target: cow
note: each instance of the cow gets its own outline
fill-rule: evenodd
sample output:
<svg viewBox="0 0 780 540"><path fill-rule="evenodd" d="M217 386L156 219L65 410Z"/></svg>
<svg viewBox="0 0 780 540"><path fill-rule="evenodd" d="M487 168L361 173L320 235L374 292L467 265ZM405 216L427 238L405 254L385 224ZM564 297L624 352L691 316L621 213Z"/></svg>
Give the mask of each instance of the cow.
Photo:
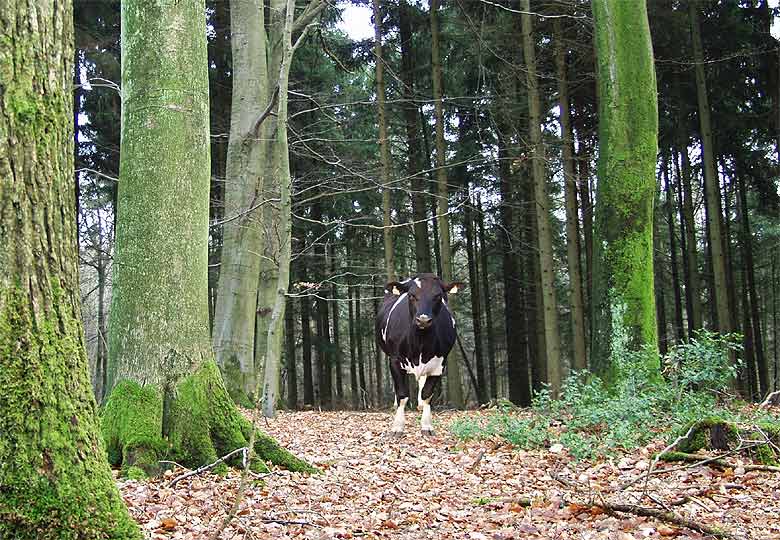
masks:
<svg viewBox="0 0 780 540"><path fill-rule="evenodd" d="M387 282L382 306L377 316L375 328L378 346L388 355L395 393L395 414L391 428L391 437L401 437L404 427L404 409L409 397L409 387L407 374L414 374L418 383L418 409L422 410L421 433L427 436L433 435L431 412L431 398L445 368L446 359L456 340L455 321L447 304L448 296L464 286L462 282L443 283L435 274L423 273L404 281Z"/></svg>

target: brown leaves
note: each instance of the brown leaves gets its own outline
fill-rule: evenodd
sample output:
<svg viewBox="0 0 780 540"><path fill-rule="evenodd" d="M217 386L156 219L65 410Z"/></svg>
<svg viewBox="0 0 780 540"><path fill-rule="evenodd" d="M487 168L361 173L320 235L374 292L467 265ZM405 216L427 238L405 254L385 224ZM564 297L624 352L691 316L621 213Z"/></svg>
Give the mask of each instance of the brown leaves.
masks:
<svg viewBox="0 0 780 540"><path fill-rule="evenodd" d="M418 413L407 413L407 432L401 440L390 440L386 435L391 419L390 413L320 412L282 413L265 428L286 447L322 468L323 474L310 477L281 470L250 487L236 516L222 536L223 540L289 538L312 540L340 538L387 539L459 538L478 540L532 539L555 538L562 540L640 540L648 538L704 539L703 535L650 518L623 514L611 515L592 503L604 497L630 504L659 507L643 493L644 481L621 493L618 487L645 472L653 454L665 446L661 443L599 463L575 462L567 451L523 451L499 441L477 441L464 444L449 436L445 425L461 415L480 416L485 412L435 413L437 437L425 438L420 435ZM780 526L774 516L780 513L780 474L736 471L722 473L706 467L655 475L647 483L647 494L671 506L681 516L711 524L720 523L736 533L736 538L780 538ZM165 487L166 478L147 482L117 481L131 512L152 539L203 539L220 524L233 502L239 479L237 470L221 476L207 474L183 480L172 489Z"/></svg>

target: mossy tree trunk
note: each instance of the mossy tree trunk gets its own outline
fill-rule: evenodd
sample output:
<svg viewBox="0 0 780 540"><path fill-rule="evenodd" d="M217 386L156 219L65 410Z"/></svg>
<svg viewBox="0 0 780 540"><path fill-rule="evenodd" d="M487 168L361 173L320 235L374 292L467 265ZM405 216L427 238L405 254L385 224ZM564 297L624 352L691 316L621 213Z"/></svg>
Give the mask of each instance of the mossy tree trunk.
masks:
<svg viewBox="0 0 780 540"><path fill-rule="evenodd" d="M0 78L3 92L0 101L0 246L0 412L0 538L30 539L51 538L141 538L141 533L128 514L113 481L100 438L96 405L88 374L79 301L77 240L73 178L73 13L70 1L57 3L3 2L0 17L4 37L0 42Z"/></svg>
<svg viewBox="0 0 780 540"><path fill-rule="evenodd" d="M208 87L203 2L180 2L128 0L122 4L122 122L120 180L113 302L110 317L109 395L103 412L103 433L112 463L121 465L130 473L152 473L158 470L158 460L166 456L191 467L214 460L217 456L247 444L251 428L230 399L215 363L209 338L207 304L207 264L209 173ZM278 447L272 438L259 434L256 445L258 457L298 470L312 470L309 466Z"/></svg>
<svg viewBox="0 0 780 540"><path fill-rule="evenodd" d="M653 268L653 208L656 184L655 177L658 125L656 85L651 41L645 2L626 2L622 0L595 0L593 4L599 97L599 152L594 265L592 370L609 380L615 376L615 355L625 351L658 350ZM655 371L659 368L657 354L647 354L647 361Z"/></svg>
<svg viewBox="0 0 780 540"><path fill-rule="evenodd" d="M443 93L442 82L442 72L440 58L440 39L438 18L439 0L431 0L430 7L431 48L432 84L435 113L436 153L437 203L437 214L441 263L441 278L446 284L453 281L452 249L450 235L450 225L448 205L448 191L446 161L446 143L444 135ZM456 346L450 354L450 360L447 365L447 390L449 401L456 407L464 407L464 398L460 370L460 353ZM454 311L455 299L450 298L450 306Z"/></svg>

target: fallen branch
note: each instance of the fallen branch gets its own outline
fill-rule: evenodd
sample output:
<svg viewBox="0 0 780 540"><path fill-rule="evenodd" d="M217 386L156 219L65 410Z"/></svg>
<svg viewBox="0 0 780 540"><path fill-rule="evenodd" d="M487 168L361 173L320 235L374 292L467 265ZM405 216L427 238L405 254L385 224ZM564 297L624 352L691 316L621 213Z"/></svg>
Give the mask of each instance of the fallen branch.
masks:
<svg viewBox="0 0 780 540"><path fill-rule="evenodd" d="M652 517L661 521L667 522L718 538L732 538L730 533L719 528L703 524L680 516L672 512L634 505L602 502L600 503L592 503L591 506L599 507L608 513L613 514L617 512L631 514L646 517Z"/></svg>
<svg viewBox="0 0 780 540"><path fill-rule="evenodd" d="M246 456L247 447L242 447L234 450L210 464L202 466L197 469L181 475L169 482L168 487L172 487L179 481L202 473L214 468L221 463L229 459L234 455L240 452L244 453L243 459L244 463L247 463L247 454Z"/></svg>

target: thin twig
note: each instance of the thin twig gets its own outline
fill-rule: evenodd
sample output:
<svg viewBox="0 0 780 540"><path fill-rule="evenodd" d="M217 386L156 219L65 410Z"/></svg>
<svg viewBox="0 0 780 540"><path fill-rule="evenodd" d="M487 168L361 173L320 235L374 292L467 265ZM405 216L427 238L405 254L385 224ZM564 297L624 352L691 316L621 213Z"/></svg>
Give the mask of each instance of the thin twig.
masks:
<svg viewBox="0 0 780 540"><path fill-rule="evenodd" d="M210 464L202 466L197 469L181 475L170 482L167 487L172 487L181 480L200 474L213 468L240 452L244 452L248 449L245 446L234 450Z"/></svg>

